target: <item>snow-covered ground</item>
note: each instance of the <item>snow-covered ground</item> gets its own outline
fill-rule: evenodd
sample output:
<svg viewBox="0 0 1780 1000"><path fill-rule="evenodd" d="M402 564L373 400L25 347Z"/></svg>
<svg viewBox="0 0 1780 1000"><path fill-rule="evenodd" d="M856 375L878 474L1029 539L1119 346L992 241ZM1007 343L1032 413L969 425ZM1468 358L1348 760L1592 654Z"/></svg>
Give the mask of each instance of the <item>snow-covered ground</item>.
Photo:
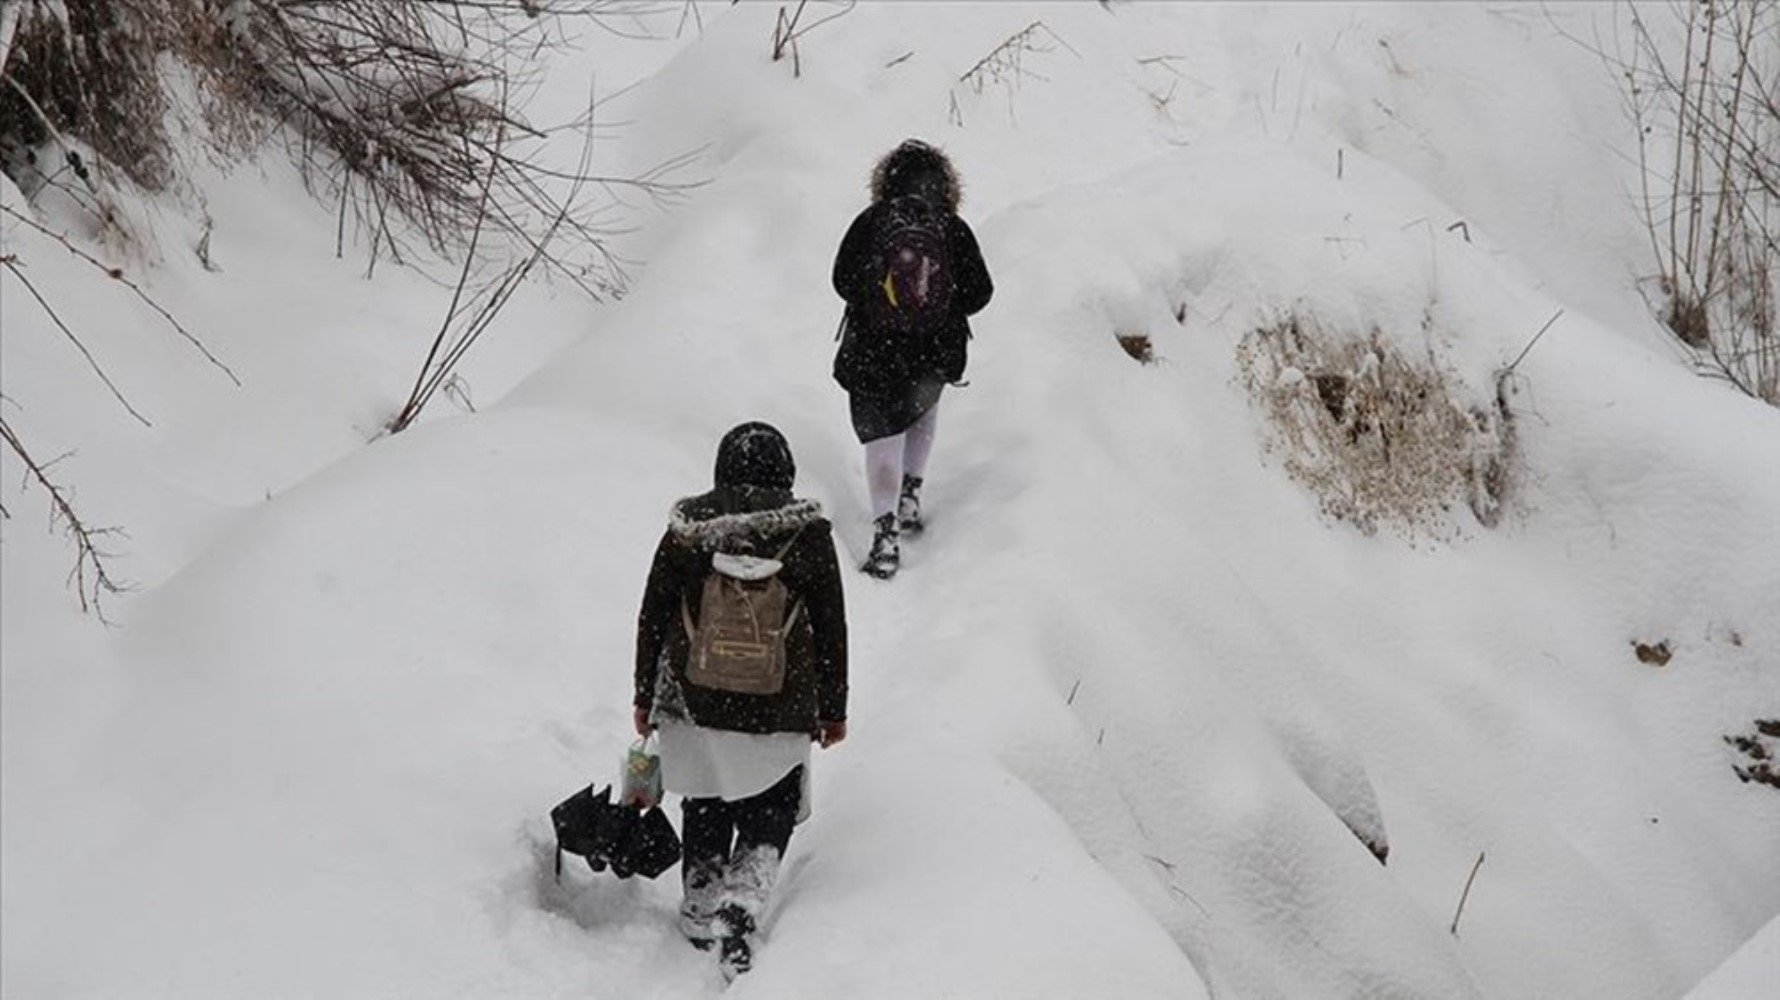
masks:
<svg viewBox="0 0 1780 1000"><path fill-rule="evenodd" d="M672 499L705 487L717 437L745 418L780 425L854 563L868 543L862 461L828 370L838 309L827 268L875 157L909 134L936 140L955 158L998 294L977 322L969 388L947 394L928 494L931 525L891 584L848 577L854 690L849 741L817 758L814 817L795 837L764 948L739 997L1675 998L1771 968L1780 890L1780 794L1737 779L1726 737L1780 714L1780 413L1689 373L1651 322L1633 284L1643 265L1614 78L1570 40L1612 19L1607 5L1102 5L862 4L800 40L801 75L767 57L777 5L708 3L680 41L637 42L595 32L553 67L541 100L574 109L594 74L629 127L601 154L617 172L697 148L704 185L673 212L638 210L632 294L603 307L541 284L519 298L465 365L478 412L438 404L412 431L371 441L408 387L450 293L417 273L333 258L333 220L275 154L210 186L212 273L192 255L199 213L166 199L144 213L153 234L130 268L242 378L237 389L118 287L99 287L63 249L9 222L4 238L154 427L133 423L10 276L0 276L6 419L57 465L91 522L127 527L113 565L139 587L111 601L114 629L83 616L62 581L74 557L7 453L1 645L4 994L9 997L702 997L722 989L713 964L674 930L677 878L639 884L549 870L547 808L584 781L609 780L628 737L631 629L649 556ZM1474 397L1562 309L1512 380L1520 467L1508 517L1491 530L1457 507L1443 541L1334 523L1284 471L1236 359L1251 330L1289 310L1440 360ZM973 88L958 77L1036 19L1024 75ZM1147 333L1160 363L1137 365L1114 337ZM1640 663L1632 643L1665 641L1667 665ZM1383 866L1355 833L1390 846Z"/></svg>

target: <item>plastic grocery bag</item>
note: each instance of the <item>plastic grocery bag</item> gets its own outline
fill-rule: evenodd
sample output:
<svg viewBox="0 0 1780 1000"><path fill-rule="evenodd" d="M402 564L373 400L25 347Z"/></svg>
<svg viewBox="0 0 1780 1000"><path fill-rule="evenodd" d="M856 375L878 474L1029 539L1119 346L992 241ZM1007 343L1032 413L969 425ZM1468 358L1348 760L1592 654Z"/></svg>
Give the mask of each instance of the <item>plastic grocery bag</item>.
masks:
<svg viewBox="0 0 1780 1000"><path fill-rule="evenodd" d="M633 742L625 756L622 769L621 789L618 798L619 803L647 810L659 805L663 796L659 751L653 734Z"/></svg>

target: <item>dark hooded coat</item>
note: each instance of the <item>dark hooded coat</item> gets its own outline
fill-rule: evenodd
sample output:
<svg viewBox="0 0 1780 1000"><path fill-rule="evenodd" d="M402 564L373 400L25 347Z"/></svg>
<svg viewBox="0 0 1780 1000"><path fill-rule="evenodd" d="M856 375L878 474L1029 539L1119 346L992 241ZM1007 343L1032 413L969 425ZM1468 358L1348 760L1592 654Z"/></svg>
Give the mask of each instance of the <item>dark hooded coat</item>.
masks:
<svg viewBox="0 0 1780 1000"><path fill-rule="evenodd" d="M764 425L737 427L719 449L715 490L676 502L654 556L639 615L633 702L659 718L674 719L709 728L751 733L815 732L818 722L844 722L847 710L847 640L842 583L830 525L817 501L793 497L789 453L780 437L755 435L753 441L778 449L762 454L731 446L741 432ZM685 676L691 649L685 615L697 622L704 582L718 552L778 559L784 564L777 575L790 592L797 619L787 637L785 682L778 694L757 696L691 685Z"/></svg>
<svg viewBox="0 0 1780 1000"><path fill-rule="evenodd" d="M872 203L856 217L842 240L833 266L832 286L848 304L833 374L837 382L853 396L893 402L889 408L907 418L884 430L888 433L900 432L938 399L938 386L962 380L967 359L965 346L970 337L969 317L988 304L994 289L973 231L957 214L961 191L953 166L940 150L911 139L879 160L872 177ZM889 200L906 195L919 196L947 213L947 252L955 276L950 313L940 327L915 340L873 327L863 303L882 294L883 268L873 253L873 238ZM926 399L925 405L907 405L918 394ZM860 427L862 441L877 436Z"/></svg>

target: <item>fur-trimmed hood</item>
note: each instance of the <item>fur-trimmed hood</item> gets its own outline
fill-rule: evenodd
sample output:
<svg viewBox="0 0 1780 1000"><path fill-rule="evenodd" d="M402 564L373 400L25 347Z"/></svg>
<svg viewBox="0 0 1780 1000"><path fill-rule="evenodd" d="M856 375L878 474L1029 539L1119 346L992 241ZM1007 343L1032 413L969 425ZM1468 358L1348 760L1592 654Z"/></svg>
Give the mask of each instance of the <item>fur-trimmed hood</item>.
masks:
<svg viewBox="0 0 1780 1000"><path fill-rule="evenodd" d="M938 202L950 213L957 214L962 195L961 182L952 163L943 151L920 140L908 139L882 157L874 167L871 180L872 201L881 202L901 195L916 194Z"/></svg>
<svg viewBox="0 0 1780 1000"><path fill-rule="evenodd" d="M763 542L787 535L822 520L824 516L820 503L813 499L791 499L788 504L759 510L731 512L714 507L711 501L712 494L704 494L679 500L670 511L668 527L671 534L697 551L764 555L756 550Z"/></svg>

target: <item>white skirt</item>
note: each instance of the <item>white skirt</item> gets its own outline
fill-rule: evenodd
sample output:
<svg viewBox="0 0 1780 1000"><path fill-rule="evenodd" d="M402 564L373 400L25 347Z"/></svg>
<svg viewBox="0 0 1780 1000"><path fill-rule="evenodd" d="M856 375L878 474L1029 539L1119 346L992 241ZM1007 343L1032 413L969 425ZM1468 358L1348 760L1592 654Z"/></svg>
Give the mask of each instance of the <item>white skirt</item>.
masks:
<svg viewBox="0 0 1780 1000"><path fill-rule="evenodd" d="M688 798L717 798L730 801L751 797L768 789L799 765L809 766L812 739L805 733L752 734L706 728L682 722L661 720L657 731L664 789Z"/></svg>

